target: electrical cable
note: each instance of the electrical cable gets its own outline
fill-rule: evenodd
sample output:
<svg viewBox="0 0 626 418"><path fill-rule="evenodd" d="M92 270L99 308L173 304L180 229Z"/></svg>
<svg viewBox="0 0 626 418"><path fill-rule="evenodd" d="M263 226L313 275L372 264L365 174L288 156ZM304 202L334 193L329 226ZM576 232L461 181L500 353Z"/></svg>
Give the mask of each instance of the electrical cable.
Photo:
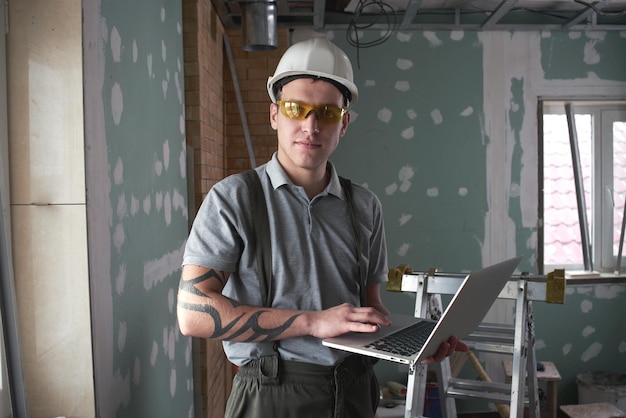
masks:
<svg viewBox="0 0 626 418"><path fill-rule="evenodd" d="M381 0L359 0L346 31L346 38L349 44L357 48L357 64L360 69L360 48L368 48L380 45L389 39L397 27L397 22L396 13L392 6ZM383 24L386 28L379 38L367 42L362 42L359 38L359 30L366 30L380 23L383 19ZM367 14L373 14L377 16L373 22L360 24L357 22L361 16L366 15L365 8L378 7L378 13L372 13L369 9Z"/></svg>

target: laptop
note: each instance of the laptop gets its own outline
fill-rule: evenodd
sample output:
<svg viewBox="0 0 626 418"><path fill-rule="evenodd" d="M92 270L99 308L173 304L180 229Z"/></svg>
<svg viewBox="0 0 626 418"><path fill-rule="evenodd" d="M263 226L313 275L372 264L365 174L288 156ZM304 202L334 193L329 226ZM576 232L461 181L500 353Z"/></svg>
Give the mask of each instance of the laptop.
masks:
<svg viewBox="0 0 626 418"><path fill-rule="evenodd" d="M463 339L476 330L521 261L522 257L516 257L471 273L467 275L439 320L435 321L401 314L392 314L388 317L393 324L374 333L359 333L353 332L322 340L323 345L337 349L413 366L430 356L434 355L441 344L453 336ZM406 339L415 332L419 333L417 339L408 343L410 350L391 347L384 340L388 338Z"/></svg>

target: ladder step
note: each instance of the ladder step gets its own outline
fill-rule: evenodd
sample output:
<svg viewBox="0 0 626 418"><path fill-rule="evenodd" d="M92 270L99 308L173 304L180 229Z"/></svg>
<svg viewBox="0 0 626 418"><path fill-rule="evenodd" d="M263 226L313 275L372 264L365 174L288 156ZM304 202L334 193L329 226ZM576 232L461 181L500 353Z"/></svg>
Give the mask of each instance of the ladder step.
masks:
<svg viewBox="0 0 626 418"><path fill-rule="evenodd" d="M475 351L496 353L507 354L513 354L514 351L512 346L504 344L497 344L485 343L477 342L469 340L462 340L471 350Z"/></svg>
<svg viewBox="0 0 626 418"><path fill-rule="evenodd" d="M450 378L449 381L449 385L446 391L446 395L453 398L470 399L481 399L490 400L498 403L509 404L511 399L511 386L507 384L470 380L466 379Z"/></svg>
<svg viewBox="0 0 626 418"><path fill-rule="evenodd" d="M498 334L476 332L469 335L466 339L472 341L492 342L496 343L514 345L514 336Z"/></svg>

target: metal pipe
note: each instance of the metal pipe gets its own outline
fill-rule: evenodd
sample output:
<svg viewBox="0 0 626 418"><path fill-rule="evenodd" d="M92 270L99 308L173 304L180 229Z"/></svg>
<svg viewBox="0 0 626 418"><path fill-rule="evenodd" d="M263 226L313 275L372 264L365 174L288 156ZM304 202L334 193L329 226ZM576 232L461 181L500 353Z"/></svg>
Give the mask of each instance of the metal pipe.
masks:
<svg viewBox="0 0 626 418"><path fill-rule="evenodd" d="M275 2L241 2L242 14L242 24L244 43L243 49L246 51L265 51L277 48L277 5Z"/></svg>
<svg viewBox="0 0 626 418"><path fill-rule="evenodd" d="M581 236L584 266L585 270L592 271L593 267L589 229L586 210L586 201L585 197L581 162L576 128L574 118L575 114L571 103L567 103L565 107L568 125L573 168L578 211L580 232Z"/></svg>

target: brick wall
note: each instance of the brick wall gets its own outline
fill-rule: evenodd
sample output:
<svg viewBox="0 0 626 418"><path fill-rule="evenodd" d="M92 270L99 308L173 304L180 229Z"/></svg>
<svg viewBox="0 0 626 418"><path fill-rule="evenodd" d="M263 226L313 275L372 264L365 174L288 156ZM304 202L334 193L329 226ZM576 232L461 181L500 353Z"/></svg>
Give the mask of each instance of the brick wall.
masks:
<svg viewBox="0 0 626 418"><path fill-rule="evenodd" d="M214 184L227 175L239 172L251 167L250 160L232 75L223 40L225 29L216 14L210 0L183 0L183 24L186 130L189 156L192 160L189 182L193 189L189 191L190 206L197 210L207 192ZM227 31L251 140L257 166L267 161L276 149L276 136L269 123L269 99L265 87L268 76L272 74L281 56L288 44L289 35L286 29L279 30L279 48L270 52L245 52L242 48L243 40L240 28ZM234 371L224 354L220 341L194 339L194 390L196 398L196 417L222 418Z"/></svg>
<svg viewBox="0 0 626 418"><path fill-rule="evenodd" d="M260 52L247 52L242 49L243 43L242 31L238 28L226 31L231 45L236 69L236 74L243 104L256 164L260 165L268 161L277 148L276 132L270 127L269 116L269 109L270 101L266 88L267 78L273 74L280 58L288 46L289 38L289 33L287 29L278 29L278 46L274 51ZM226 144L226 175L240 172L251 167L250 159L235 90L232 74L225 60L224 75L224 90L227 143Z"/></svg>
<svg viewBox="0 0 626 418"><path fill-rule="evenodd" d="M218 181L224 177L225 165L223 66L223 36L224 30L209 0L183 0L183 30L186 128L188 152L192 162L189 183L194 190L189 190L190 208L198 208L209 189ZM218 418L223 416L226 402L231 386L233 368L224 355L220 341L194 339L194 388L196 411L196 417Z"/></svg>

